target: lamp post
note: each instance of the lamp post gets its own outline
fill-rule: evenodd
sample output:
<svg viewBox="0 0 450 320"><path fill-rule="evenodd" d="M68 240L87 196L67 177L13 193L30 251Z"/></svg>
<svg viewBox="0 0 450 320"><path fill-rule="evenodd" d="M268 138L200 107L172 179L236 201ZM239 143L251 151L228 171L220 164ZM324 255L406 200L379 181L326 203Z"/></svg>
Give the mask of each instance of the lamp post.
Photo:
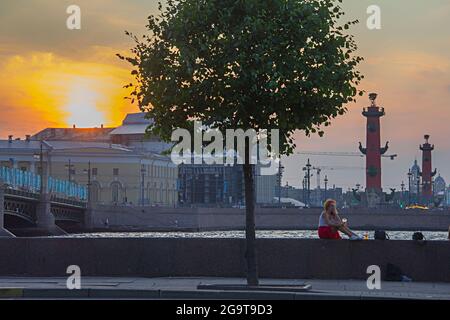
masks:
<svg viewBox="0 0 450 320"><path fill-rule="evenodd" d="M306 191L305 193L306 187L306 174L303 175L302 184L302 200L306 205Z"/></svg>
<svg viewBox="0 0 450 320"><path fill-rule="evenodd" d="M418 174L416 178L417 188L417 204L420 204L421 200L420 189L421 182L420 184L420 174Z"/></svg>
<svg viewBox="0 0 450 320"><path fill-rule="evenodd" d="M195 165L192 168L193 175L192 176L192 189L191 194L192 192L191 199L191 203L192 207L193 207L196 201L196 193L197 187L196 185L197 181L197 177Z"/></svg>
<svg viewBox="0 0 450 320"><path fill-rule="evenodd" d="M327 175L326 174L324 181L324 197L326 201L327 198L327 189L329 180L328 179Z"/></svg>
<svg viewBox="0 0 450 320"><path fill-rule="evenodd" d="M44 180L43 182L44 177L43 158L43 148L42 141L40 145L40 150L39 154L35 154L33 155L34 159L39 160L40 172L39 171L40 179L40 193L43 194Z"/></svg>
<svg viewBox="0 0 450 320"><path fill-rule="evenodd" d="M88 190L87 198L88 204L90 204L92 199L91 198L91 184L92 186L91 180L91 176L92 172L91 167L91 163L89 160L88 165L88 169L83 171L88 175L87 192Z"/></svg>
<svg viewBox="0 0 450 320"><path fill-rule="evenodd" d="M412 183L412 173L410 168L407 175L408 175L408 204L411 205L411 195L412 189L411 191L412 187L411 185Z"/></svg>
<svg viewBox="0 0 450 320"><path fill-rule="evenodd" d="M226 165L223 165L222 171L223 177L223 187L222 202L225 204L227 204L227 187L226 170Z"/></svg>
<svg viewBox="0 0 450 320"><path fill-rule="evenodd" d="M404 181L402 181L401 186L401 205L403 208L404 195L405 189L405 185Z"/></svg>
<svg viewBox="0 0 450 320"><path fill-rule="evenodd" d="M144 206L145 204L145 174L146 172L145 165L142 164L141 167L141 206ZM162 190L161 191L162 193Z"/></svg>
<svg viewBox="0 0 450 320"><path fill-rule="evenodd" d="M65 168L68 169L68 181L71 182L72 182L72 168L75 166L71 163L71 159L69 159L69 161L68 165L65 165Z"/></svg>
<svg viewBox="0 0 450 320"><path fill-rule="evenodd" d="M284 167L282 165L281 160L279 164L278 181L278 198L279 205L281 205L281 201L282 183L282 178L284 170Z"/></svg>
<svg viewBox="0 0 450 320"><path fill-rule="evenodd" d="M311 171L312 165L310 164L310 160L309 158L305 167L303 167L303 171L305 171L306 175L306 187L307 191L306 198L306 203L309 207L310 205L310 185Z"/></svg>

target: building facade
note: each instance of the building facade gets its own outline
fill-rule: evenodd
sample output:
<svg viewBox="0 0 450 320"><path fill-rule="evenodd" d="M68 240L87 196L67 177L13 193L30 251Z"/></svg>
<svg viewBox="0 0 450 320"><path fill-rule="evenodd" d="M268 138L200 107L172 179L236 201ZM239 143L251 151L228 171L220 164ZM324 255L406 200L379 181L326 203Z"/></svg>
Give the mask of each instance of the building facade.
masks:
<svg viewBox="0 0 450 320"><path fill-rule="evenodd" d="M128 114L119 128L89 128L85 129L77 128L47 128L32 136L27 136L25 140L15 139L11 136L6 140L0 140L0 166L12 167L37 173L41 173L39 157L42 148L44 164L49 163L49 174L56 179L62 179L91 186L91 199L93 203L103 204L175 206L178 202L178 168L169 157L159 154L170 146L153 137L149 137L145 134L147 126L152 122L146 119L144 113Z"/></svg>
<svg viewBox="0 0 450 320"><path fill-rule="evenodd" d="M243 205L245 201L244 196L244 186L242 166L216 165L182 164L179 168L179 200L181 205L186 206L236 206Z"/></svg>
<svg viewBox="0 0 450 320"><path fill-rule="evenodd" d="M91 199L94 204L114 204L175 206L178 200L177 187L177 178L178 172L177 168L168 158L152 154L142 154L119 145L95 142L49 141L0 141L0 166L19 169L36 173L41 173L39 156L42 144L43 162L46 166L48 162L49 174L53 178L66 180L82 185L91 185Z"/></svg>
<svg viewBox="0 0 450 320"><path fill-rule="evenodd" d="M256 183L256 203L261 205L268 204L279 203L280 192L279 179L280 179L279 175L263 175L257 174L255 179Z"/></svg>
<svg viewBox="0 0 450 320"><path fill-rule="evenodd" d="M245 185L242 165L230 165L188 164L182 164L179 168L179 197L181 205L190 206L241 206L245 205ZM262 175L260 166L254 165L255 202L259 205L271 204L278 202L276 197L278 184L278 175Z"/></svg>

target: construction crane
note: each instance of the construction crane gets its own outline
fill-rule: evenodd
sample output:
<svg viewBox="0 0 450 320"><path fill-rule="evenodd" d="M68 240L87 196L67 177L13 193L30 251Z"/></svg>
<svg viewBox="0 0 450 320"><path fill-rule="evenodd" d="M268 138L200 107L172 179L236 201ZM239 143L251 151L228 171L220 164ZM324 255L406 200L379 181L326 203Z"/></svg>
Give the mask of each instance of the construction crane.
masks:
<svg viewBox="0 0 450 320"><path fill-rule="evenodd" d="M338 156L345 157L359 157L364 158L365 156L364 154L356 152L330 152L310 151L300 151L295 153L295 154L300 155L304 155L323 156L327 156L340 157ZM396 154L390 154L388 155L382 155L382 157L387 158L391 158L389 159L394 160L399 156Z"/></svg>
<svg viewBox="0 0 450 320"><path fill-rule="evenodd" d="M314 171L316 171L317 176L315 177L319 176L318 180L320 180L321 182L320 176L322 171L329 171L348 170L365 170L365 168L364 167L352 166L311 166L311 170ZM287 177L292 179L295 176L289 176ZM305 177L307 177L307 174L305 174ZM304 170L305 172L306 168L306 166ZM311 174L310 176L312 177L313 175ZM320 184L321 183L317 184L320 185Z"/></svg>
<svg viewBox="0 0 450 320"><path fill-rule="evenodd" d="M310 205L310 191L311 193L310 178L314 176L309 171L316 171L317 186L315 191L317 195L316 199L321 199L321 175L322 171L329 170L365 170L365 167L345 166L313 166L308 158L307 165L301 169L306 173L303 179L303 189L306 194L303 194L306 200L305 204ZM326 177L325 185L329 181Z"/></svg>
<svg viewBox="0 0 450 320"><path fill-rule="evenodd" d="M365 167L357 166L317 166L314 168L319 168L323 170L365 170Z"/></svg>
<svg viewBox="0 0 450 320"><path fill-rule="evenodd" d="M321 183L321 172L325 170L365 170L365 168L364 167L350 166L333 166L335 167L329 166L314 166L312 169L316 171L317 184L317 188L320 189Z"/></svg>

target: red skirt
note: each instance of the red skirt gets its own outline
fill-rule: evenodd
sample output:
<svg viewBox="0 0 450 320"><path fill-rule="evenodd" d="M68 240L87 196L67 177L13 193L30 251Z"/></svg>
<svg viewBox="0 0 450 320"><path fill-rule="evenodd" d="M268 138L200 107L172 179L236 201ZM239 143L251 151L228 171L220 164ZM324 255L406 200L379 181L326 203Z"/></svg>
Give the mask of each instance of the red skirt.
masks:
<svg viewBox="0 0 450 320"><path fill-rule="evenodd" d="M337 240L342 239L338 231L333 228L329 226L322 226L321 228L320 226L318 232L320 240L321 239L335 239Z"/></svg>

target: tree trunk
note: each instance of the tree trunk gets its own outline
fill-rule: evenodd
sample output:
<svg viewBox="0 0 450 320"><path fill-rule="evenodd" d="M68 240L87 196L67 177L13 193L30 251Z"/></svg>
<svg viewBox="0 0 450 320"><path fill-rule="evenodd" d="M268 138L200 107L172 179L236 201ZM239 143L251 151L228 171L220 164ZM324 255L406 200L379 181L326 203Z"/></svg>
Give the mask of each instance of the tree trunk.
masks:
<svg viewBox="0 0 450 320"><path fill-rule="evenodd" d="M246 209L246 250L247 272L247 284L250 286L259 286L258 274L256 242L255 217L255 201L254 178L253 166L250 161L250 144L246 145L246 152L244 168L245 195Z"/></svg>

